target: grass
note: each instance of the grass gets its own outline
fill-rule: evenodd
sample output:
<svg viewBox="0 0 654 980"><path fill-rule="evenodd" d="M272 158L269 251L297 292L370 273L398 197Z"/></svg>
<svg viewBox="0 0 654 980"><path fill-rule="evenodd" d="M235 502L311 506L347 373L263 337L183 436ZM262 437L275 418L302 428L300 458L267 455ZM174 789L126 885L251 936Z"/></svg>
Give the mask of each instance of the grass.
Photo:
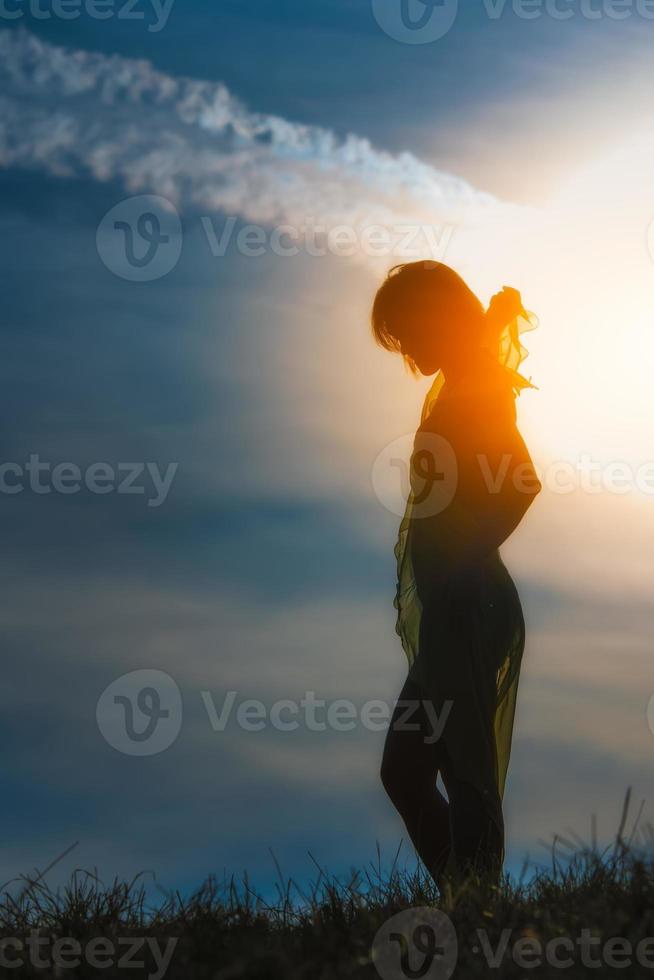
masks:
<svg viewBox="0 0 654 980"><path fill-rule="evenodd" d="M432 907L448 915L456 931L459 957L453 978L484 977L654 977L654 945L637 947L654 934L654 832L651 826L625 834L630 797L627 793L621 825L611 846L601 850L594 839L588 845L578 839L555 838L548 868L491 889L474 880L446 888L441 896L425 873L392 867L384 872L381 863L351 874L348 880L338 880L319 867L307 890L280 875L275 903L265 903L246 879L210 879L191 897L164 893L156 903L148 899L144 879L105 885L88 872L75 872L66 887L52 892L42 879L22 878L0 897L0 936L11 943L0 946L0 976L149 977L172 980L342 980L380 976L371 958L371 945L378 930L392 916L414 907ZM421 973L424 956L412 947L409 961L415 976L444 980L449 976L441 960ZM549 941L562 937L573 942L573 952L558 947L559 958L573 957L575 966L554 966ZM489 967L482 949L501 947L504 935L506 949L497 968ZM36 949L43 963L52 961L54 950L65 966L37 968L32 950ZM384 975L383 980L403 980L399 966ZM74 942L56 948L52 944L65 936ZM622 940L607 950L603 945L615 936ZM410 945L415 937L412 925L406 933ZM22 965L7 965L20 958Z"/></svg>

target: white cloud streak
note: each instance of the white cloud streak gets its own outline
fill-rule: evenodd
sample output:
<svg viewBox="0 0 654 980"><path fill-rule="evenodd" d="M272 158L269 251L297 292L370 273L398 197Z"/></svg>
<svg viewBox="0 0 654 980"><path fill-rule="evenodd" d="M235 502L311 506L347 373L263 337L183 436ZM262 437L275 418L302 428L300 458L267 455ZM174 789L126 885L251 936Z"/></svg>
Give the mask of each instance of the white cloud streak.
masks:
<svg viewBox="0 0 654 980"><path fill-rule="evenodd" d="M439 171L407 152L394 155L373 148L367 140L351 134L342 138L329 130L250 111L219 82L170 77L145 61L53 46L20 29L0 31L0 166L36 169L58 176L90 176L98 181L121 180L129 192L152 191L172 199L178 207L222 211L268 227L286 222L297 226L310 219L332 226L343 222L355 227L373 223L388 225L403 221L475 226L520 212L458 178Z"/></svg>

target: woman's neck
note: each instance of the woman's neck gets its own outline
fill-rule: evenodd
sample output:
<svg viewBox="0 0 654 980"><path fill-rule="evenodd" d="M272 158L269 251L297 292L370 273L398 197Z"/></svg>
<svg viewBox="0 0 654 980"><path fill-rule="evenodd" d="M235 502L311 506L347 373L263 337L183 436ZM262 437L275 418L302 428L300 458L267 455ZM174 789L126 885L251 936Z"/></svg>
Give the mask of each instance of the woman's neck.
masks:
<svg viewBox="0 0 654 980"><path fill-rule="evenodd" d="M466 354L465 359L453 362L442 369L449 392L472 386L481 378L487 376L494 363L490 352L485 348L478 348Z"/></svg>

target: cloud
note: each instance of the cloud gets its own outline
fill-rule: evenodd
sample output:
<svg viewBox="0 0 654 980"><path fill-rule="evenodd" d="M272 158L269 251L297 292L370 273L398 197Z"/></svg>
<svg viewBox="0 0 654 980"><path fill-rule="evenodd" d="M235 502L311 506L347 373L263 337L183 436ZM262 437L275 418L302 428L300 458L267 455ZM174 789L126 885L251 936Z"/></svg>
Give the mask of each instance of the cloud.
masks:
<svg viewBox="0 0 654 980"><path fill-rule="evenodd" d="M0 166L36 169L58 176L90 176L99 181L120 180L129 192L156 191L180 207L229 213L269 227L287 223L296 227L312 222L333 226L395 225L408 222L471 227L522 214L522 210L502 202L453 175L441 172L407 152L394 155L374 148L368 140L352 134L342 137L329 130L250 111L220 82L173 77L157 70L147 61L53 46L20 29L0 31Z"/></svg>

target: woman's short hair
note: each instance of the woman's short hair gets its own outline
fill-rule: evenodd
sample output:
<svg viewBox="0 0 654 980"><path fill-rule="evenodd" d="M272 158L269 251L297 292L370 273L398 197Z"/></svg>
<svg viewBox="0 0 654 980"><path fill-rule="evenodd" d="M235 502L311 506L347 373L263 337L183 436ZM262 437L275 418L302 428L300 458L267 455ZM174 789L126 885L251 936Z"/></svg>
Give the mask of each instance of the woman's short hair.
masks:
<svg viewBox="0 0 654 980"><path fill-rule="evenodd" d="M476 321L485 314L482 304L465 282L454 270L445 264L431 261L418 261L393 266L376 294L371 311L371 322L373 334L378 344L388 351L402 353L402 325L407 312L420 306L430 306L441 321L449 321L460 328L463 322ZM416 370L411 357L403 355L410 368Z"/></svg>

